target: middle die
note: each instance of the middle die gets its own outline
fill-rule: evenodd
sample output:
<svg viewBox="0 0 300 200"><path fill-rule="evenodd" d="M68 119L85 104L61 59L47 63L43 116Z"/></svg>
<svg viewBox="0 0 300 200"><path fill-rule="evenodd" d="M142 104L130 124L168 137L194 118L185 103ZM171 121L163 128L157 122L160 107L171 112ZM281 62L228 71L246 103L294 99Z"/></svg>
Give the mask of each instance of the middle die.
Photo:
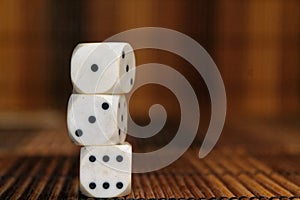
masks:
<svg viewBox="0 0 300 200"><path fill-rule="evenodd" d="M69 135L73 142L79 145L85 146L92 145L112 145L124 142L126 137L127 127L127 118L128 116L127 103L124 95L95 95L73 94L69 99L67 115L67 120Z"/></svg>

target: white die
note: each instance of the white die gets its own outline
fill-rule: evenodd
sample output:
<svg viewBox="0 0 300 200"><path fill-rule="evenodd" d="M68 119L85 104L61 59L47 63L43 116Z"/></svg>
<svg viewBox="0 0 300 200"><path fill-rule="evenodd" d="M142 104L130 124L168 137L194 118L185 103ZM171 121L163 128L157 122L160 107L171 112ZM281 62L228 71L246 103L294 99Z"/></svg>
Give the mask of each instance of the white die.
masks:
<svg viewBox="0 0 300 200"><path fill-rule="evenodd" d="M133 86L135 78L135 56L132 47L127 43L111 43L107 42L105 43L84 43L77 45L73 52L71 60L71 77L74 88L78 93L95 94L106 94L108 93L121 94L130 92Z"/></svg>
<svg viewBox="0 0 300 200"><path fill-rule="evenodd" d="M127 103L124 95L94 95L72 94L69 100L68 106L67 117L67 123L68 127L69 135L73 142L79 145L112 145L121 143L125 141L127 129L127 118L128 116Z"/></svg>
<svg viewBox="0 0 300 200"><path fill-rule="evenodd" d="M132 156L132 148L130 144L126 143L122 145L104 146L96 146L82 147L80 157L80 189L82 193L86 196L90 197L103 198L108 198L124 196L130 193L131 189Z"/></svg>

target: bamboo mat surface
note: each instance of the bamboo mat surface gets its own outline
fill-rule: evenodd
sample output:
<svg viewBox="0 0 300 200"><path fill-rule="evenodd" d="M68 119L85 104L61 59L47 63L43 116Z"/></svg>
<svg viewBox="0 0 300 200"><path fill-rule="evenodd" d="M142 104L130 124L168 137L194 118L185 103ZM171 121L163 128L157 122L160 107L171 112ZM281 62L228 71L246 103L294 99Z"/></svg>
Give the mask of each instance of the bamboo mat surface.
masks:
<svg viewBox="0 0 300 200"><path fill-rule="evenodd" d="M158 171L142 174L133 174L132 192L126 199L158 199L162 198L173 199L238 199L300 199L300 167L299 128L298 124L288 123L270 123L278 125L269 127L268 123L255 122L255 126L239 122L237 126L233 125L226 127L216 148L204 159L197 159L199 148L198 141L178 160L169 166ZM30 123L20 126L12 126L2 123L0 147L0 199L86 199L78 190L79 184L78 180L79 148L72 144L69 139L62 118L54 117L58 121L48 124L46 119L43 126L30 128ZM132 142L134 149L140 148L141 144L133 140ZM284 131L284 136L277 133Z"/></svg>

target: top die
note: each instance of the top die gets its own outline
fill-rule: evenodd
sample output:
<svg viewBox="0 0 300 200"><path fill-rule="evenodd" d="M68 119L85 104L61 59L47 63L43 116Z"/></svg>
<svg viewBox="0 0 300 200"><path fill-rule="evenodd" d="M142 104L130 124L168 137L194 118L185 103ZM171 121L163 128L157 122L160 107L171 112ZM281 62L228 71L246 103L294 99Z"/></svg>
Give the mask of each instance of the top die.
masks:
<svg viewBox="0 0 300 200"><path fill-rule="evenodd" d="M133 86L135 78L135 56L132 47L127 43L108 42L106 43L83 43L76 46L73 52L71 60L71 77L74 88L78 93L91 94L120 94L129 93Z"/></svg>

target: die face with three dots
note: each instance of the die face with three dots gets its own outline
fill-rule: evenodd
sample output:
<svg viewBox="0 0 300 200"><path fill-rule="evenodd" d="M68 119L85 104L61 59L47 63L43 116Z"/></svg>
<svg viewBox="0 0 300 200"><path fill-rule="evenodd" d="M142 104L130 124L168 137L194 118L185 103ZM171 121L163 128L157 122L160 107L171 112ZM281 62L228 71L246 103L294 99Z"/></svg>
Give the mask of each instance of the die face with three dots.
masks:
<svg viewBox="0 0 300 200"><path fill-rule="evenodd" d="M130 193L131 187L132 149L130 144L126 143L121 145L105 146L96 146L82 147L80 157L80 189L83 194L89 197L106 198L124 196Z"/></svg>
<svg viewBox="0 0 300 200"><path fill-rule="evenodd" d="M135 78L135 56L132 47L127 43L113 43L84 43L77 45L73 52L71 60L71 77L74 88L78 93L95 94L122 94L130 92L133 86Z"/></svg>
<svg viewBox="0 0 300 200"><path fill-rule="evenodd" d="M126 137L127 127L127 118L128 116L127 103L124 95L94 95L76 94L72 94L69 100L68 106L67 117L67 122L69 135L72 141L76 144L84 146L89 145L112 145L124 142Z"/></svg>

